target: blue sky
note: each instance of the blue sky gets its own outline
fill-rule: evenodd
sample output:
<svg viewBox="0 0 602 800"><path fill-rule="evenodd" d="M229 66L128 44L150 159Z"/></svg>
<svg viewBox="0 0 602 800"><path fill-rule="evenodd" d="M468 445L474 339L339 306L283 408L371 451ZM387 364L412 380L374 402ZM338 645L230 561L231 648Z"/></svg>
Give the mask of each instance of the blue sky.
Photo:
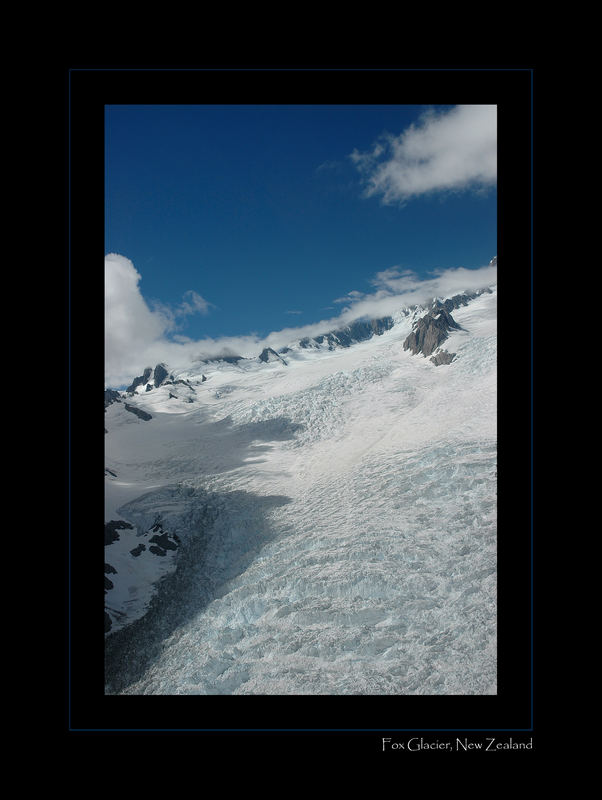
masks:
<svg viewBox="0 0 602 800"><path fill-rule="evenodd" d="M497 199L495 185L495 107L331 105L210 106L119 105L105 107L105 251L126 258L137 275L133 281L111 286L114 295L130 293L141 314L144 306L162 324L148 326L149 336L180 343L250 336L260 339L285 328L307 326L338 315L345 304L383 289L383 275L394 280L410 270L415 281L461 267L475 271L487 264L497 251ZM106 320L117 337L118 315Z"/></svg>

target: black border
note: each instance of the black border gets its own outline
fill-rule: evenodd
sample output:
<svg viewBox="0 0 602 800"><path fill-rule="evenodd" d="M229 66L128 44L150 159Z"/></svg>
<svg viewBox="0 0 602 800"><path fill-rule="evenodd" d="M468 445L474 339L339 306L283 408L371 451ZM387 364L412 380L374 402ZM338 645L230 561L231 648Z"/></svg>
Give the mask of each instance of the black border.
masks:
<svg viewBox="0 0 602 800"><path fill-rule="evenodd" d="M532 315L532 67L295 67L253 66L153 67L72 65L65 70L67 129L69 308L69 399L70 487L66 614L68 628L65 721L68 731L182 730L226 732L235 729L275 740L273 732L311 730L318 738L333 730L346 739L359 730L362 738L392 731L533 731L531 596L531 394L532 362L529 332ZM340 104L426 104L493 103L498 104L499 152L498 210L499 312L499 632L498 696L492 697L433 696L269 697L104 697L102 604L98 603L99 584L94 581L98 531L102 527L103 483L91 477L102 474L104 441L92 418L103 413L77 390L95 383L102 398L104 298L104 105L117 103Z"/></svg>

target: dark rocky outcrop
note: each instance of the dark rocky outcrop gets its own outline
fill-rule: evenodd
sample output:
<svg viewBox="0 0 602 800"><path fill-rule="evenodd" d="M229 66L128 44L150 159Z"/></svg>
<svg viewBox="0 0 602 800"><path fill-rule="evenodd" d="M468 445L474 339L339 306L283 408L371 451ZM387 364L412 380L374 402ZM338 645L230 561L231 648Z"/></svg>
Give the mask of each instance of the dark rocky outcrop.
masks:
<svg viewBox="0 0 602 800"><path fill-rule="evenodd" d="M112 626L112 622L110 616L105 610L104 615L104 632L106 633L110 631Z"/></svg>
<svg viewBox="0 0 602 800"><path fill-rule="evenodd" d="M145 544L141 543L137 546L137 547L131 550L130 551L131 555L135 556L133 557L138 557L142 552L146 550L146 548Z"/></svg>
<svg viewBox="0 0 602 800"><path fill-rule="evenodd" d="M119 540L119 534L115 531L122 529L133 529L133 525L122 520L112 520L105 523L104 527L105 533L105 546L110 544L115 541Z"/></svg>
<svg viewBox="0 0 602 800"><path fill-rule="evenodd" d="M129 404L125 403L125 409L139 417L141 419L147 421L153 418L151 415L136 407Z"/></svg>
<svg viewBox="0 0 602 800"><path fill-rule="evenodd" d="M422 353L425 357L431 355L448 337L449 331L461 329L446 308L442 304L435 307L415 323L413 332L407 337L403 344L403 350L410 350L413 354Z"/></svg>
<svg viewBox="0 0 602 800"><path fill-rule="evenodd" d="M446 350L442 350L430 359L435 366L446 365L452 362L456 355L455 353L450 353Z"/></svg>
<svg viewBox="0 0 602 800"><path fill-rule="evenodd" d="M485 293L491 293L491 289L487 288L473 292L457 294L443 301L437 299L432 302L430 309L432 311L443 307L447 312L466 306L474 299Z"/></svg>
<svg viewBox="0 0 602 800"><path fill-rule="evenodd" d="M120 392L110 389L105 389L104 394L104 405L105 411L112 403L117 402L121 402L121 397Z"/></svg>
<svg viewBox="0 0 602 800"><path fill-rule="evenodd" d="M155 534L148 540L156 544L165 550L176 550L178 546L175 542L170 539L168 533L164 533L160 536Z"/></svg>
<svg viewBox="0 0 602 800"><path fill-rule="evenodd" d="M105 476L108 474L114 477L117 477L116 473L115 473L111 470L107 468L105 468Z"/></svg>
<svg viewBox="0 0 602 800"><path fill-rule="evenodd" d="M184 385L190 389L191 391L195 392L195 390L190 383L184 380L180 379L173 381L175 380L166 381L164 385L177 385L179 384Z"/></svg>
<svg viewBox="0 0 602 800"><path fill-rule="evenodd" d="M165 381L168 376L168 372L163 363L156 365L154 372L154 385L156 389Z"/></svg>
<svg viewBox="0 0 602 800"><path fill-rule="evenodd" d="M275 351L271 347L266 347L259 356L259 360L265 363L272 361L277 360L286 366L287 362Z"/></svg>
<svg viewBox="0 0 602 800"><path fill-rule="evenodd" d="M153 371L151 367L147 367L144 371L142 376L136 377L130 386L125 390L129 394L133 394L138 386L143 385L147 383Z"/></svg>
<svg viewBox="0 0 602 800"><path fill-rule="evenodd" d="M345 327L316 336L312 338L305 337L299 341L299 346L306 349L319 347L320 345L327 344L329 350L333 350L337 347L349 347L356 343L368 340L375 335L381 335L386 331L392 328L394 323L390 316L367 321L358 320ZM280 352L286 352L289 348L282 348Z"/></svg>
<svg viewBox="0 0 602 800"><path fill-rule="evenodd" d="M230 356L228 355L221 355L203 359L201 363L208 364L218 362L224 362L232 364L238 364L238 362L242 360L246 360L244 357L235 355Z"/></svg>

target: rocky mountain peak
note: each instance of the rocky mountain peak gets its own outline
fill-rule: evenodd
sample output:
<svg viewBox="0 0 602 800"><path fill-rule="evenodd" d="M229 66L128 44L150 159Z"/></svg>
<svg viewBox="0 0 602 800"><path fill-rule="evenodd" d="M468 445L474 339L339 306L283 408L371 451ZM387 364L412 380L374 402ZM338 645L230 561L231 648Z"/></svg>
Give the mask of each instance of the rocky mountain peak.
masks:
<svg viewBox="0 0 602 800"><path fill-rule="evenodd" d="M267 346L258 357L259 361L266 363L278 361L286 366L287 362L275 351L271 348Z"/></svg>

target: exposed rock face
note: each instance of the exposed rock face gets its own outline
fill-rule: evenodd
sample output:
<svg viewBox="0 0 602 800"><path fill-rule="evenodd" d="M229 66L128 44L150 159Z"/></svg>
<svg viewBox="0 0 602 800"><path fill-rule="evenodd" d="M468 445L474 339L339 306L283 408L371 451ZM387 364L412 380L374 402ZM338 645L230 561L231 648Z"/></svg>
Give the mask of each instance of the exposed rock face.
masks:
<svg viewBox="0 0 602 800"><path fill-rule="evenodd" d="M346 348L358 342L365 341L376 335L380 335L394 326L392 317L383 317L383 318L367 321L358 320L343 328L339 329L311 338L305 337L299 341L299 345L303 348L317 347L327 342L329 350L333 350L337 346ZM285 352L289 348L283 349L279 352Z"/></svg>
<svg viewBox="0 0 602 800"><path fill-rule="evenodd" d="M262 352L258 358L261 362L267 363L275 361L279 361L286 366L287 362L275 351L271 348L267 346Z"/></svg>
<svg viewBox="0 0 602 800"><path fill-rule="evenodd" d="M154 370L154 385L157 389L165 380L169 376L164 364L157 364Z"/></svg>
<svg viewBox="0 0 602 800"><path fill-rule="evenodd" d="M462 293L454 296L443 301L435 300L431 305L431 311L442 307L447 311L450 312L455 309L468 305L470 301L485 293L491 293L491 289L485 289L469 293Z"/></svg>
<svg viewBox="0 0 602 800"><path fill-rule="evenodd" d="M456 355L455 353L450 353L446 350L442 350L430 359L432 363L436 366L442 365L446 365L452 362Z"/></svg>
<svg viewBox="0 0 602 800"><path fill-rule="evenodd" d="M104 396L104 405L105 411L108 406L115 402L121 402L121 396L118 391L109 389L105 389Z"/></svg>
<svg viewBox="0 0 602 800"><path fill-rule="evenodd" d="M404 350L410 350L413 354L422 353L425 357L431 355L448 337L449 330L461 329L443 304L439 304L416 322L413 331L405 340L403 346Z"/></svg>
<svg viewBox="0 0 602 800"><path fill-rule="evenodd" d="M125 409L139 417L141 419L146 421L152 419L152 415L151 415L136 407L129 404L125 403Z"/></svg>
<svg viewBox="0 0 602 800"><path fill-rule="evenodd" d="M220 362L220 361L233 364L237 364L240 360L245 360L245 358L241 356L234 355L232 356L225 355L221 356L217 356L210 358L204 359L201 363L206 363Z"/></svg>
<svg viewBox="0 0 602 800"><path fill-rule="evenodd" d="M105 546L110 544L115 541L119 540L119 535L116 531L120 529L133 529L133 525L122 520L112 520L104 524L105 536Z"/></svg>
<svg viewBox="0 0 602 800"><path fill-rule="evenodd" d="M136 388L147 383L153 371L151 367L147 367L144 371L142 376L136 377L130 386L125 391L130 394L135 392Z"/></svg>

